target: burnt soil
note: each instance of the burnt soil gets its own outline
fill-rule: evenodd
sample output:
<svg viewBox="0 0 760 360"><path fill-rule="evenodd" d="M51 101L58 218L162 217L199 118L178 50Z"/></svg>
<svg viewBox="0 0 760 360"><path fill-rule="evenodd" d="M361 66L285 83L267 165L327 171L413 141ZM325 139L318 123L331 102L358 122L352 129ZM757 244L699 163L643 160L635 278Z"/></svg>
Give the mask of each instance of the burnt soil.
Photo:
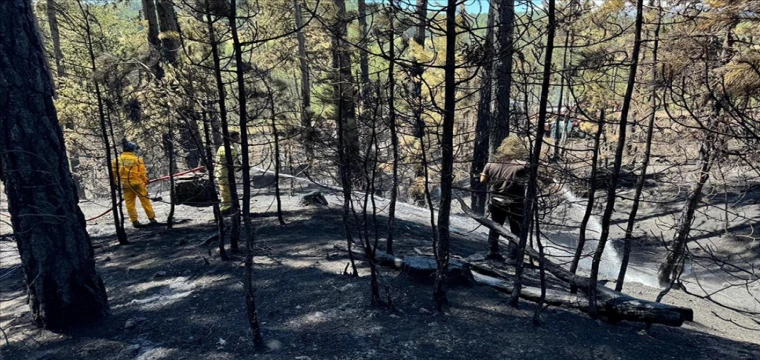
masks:
<svg viewBox="0 0 760 360"><path fill-rule="evenodd" d="M131 245L119 246L110 230L110 216L88 225L95 250L97 269L107 286L112 315L96 323L79 326L61 334L33 328L26 304L20 270L2 279L0 323L8 338L1 340L3 359L433 359L760 359L760 344L732 339L730 335L717 333L697 322L678 328L655 325L647 332L643 324L628 323L610 324L592 319L582 312L551 307L542 312L540 326L531 323L536 305L523 301L518 309L506 305L507 296L489 288L474 286L451 286L445 313L432 312L432 282L413 278L386 268L381 268L382 298L391 297L393 308L371 305L367 263L357 261L360 277L343 275L349 258L334 246L345 244L339 198L329 195L329 207L306 207L298 204L298 196L283 196L284 226L277 223L271 191L258 191L253 202L255 234L255 273L256 299L267 349L255 350L246 318L242 283L244 255L233 253L231 261L220 261L215 245L200 246L215 230L210 209L178 206L176 218L184 221L173 229L158 227L128 230ZM404 212L400 210L396 234L396 255L415 254L414 248L430 248L430 224L404 220ZM483 234L453 234L453 254L465 256L484 250L486 243ZM98 214L102 208L83 203L85 214ZM160 217L168 213L168 204L155 204ZM378 227L383 238L386 218L378 216ZM3 272L13 265L6 255ZM709 308L695 308L695 313L710 312Z"/></svg>

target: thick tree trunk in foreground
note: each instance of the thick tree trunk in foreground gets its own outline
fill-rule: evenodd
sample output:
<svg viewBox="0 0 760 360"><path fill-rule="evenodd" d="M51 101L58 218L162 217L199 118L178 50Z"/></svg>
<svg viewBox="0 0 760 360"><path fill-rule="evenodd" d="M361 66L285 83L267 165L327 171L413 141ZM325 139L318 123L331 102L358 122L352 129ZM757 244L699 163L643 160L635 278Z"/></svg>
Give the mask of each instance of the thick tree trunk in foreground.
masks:
<svg viewBox="0 0 760 360"><path fill-rule="evenodd" d="M96 274L92 247L86 228L84 216L78 207L76 190L69 168L63 136L52 99L53 89L46 67L41 40L29 0L7 0L0 3L0 74L0 177L4 182L16 240L28 289L30 307L36 324L51 329L64 329L78 322L96 319L106 315L109 309L106 292L101 278Z"/></svg>
<svg viewBox="0 0 760 360"><path fill-rule="evenodd" d="M493 51L493 30L495 14L495 8L491 6L488 13L486 36L484 44L484 59L485 63L483 64L480 94L478 109L473 156L470 172L471 198L471 205L474 211L479 214L484 214L487 195L485 184L481 184L479 180L479 175L482 171L487 163L489 152L489 124L493 121L491 120L493 65L492 59Z"/></svg>
<svg viewBox="0 0 760 360"><path fill-rule="evenodd" d="M456 0L448 0L446 11L446 60L444 68L445 80L445 92L442 139L441 144L442 152L441 163L441 196L438 217L438 226L439 236L436 251L437 270L435 281L434 298L437 311L441 311L447 300L446 288L450 254L450 231L449 226L452 195L453 173L453 151L454 121L456 105L456 81L455 77L456 65L456 8L457 4Z"/></svg>

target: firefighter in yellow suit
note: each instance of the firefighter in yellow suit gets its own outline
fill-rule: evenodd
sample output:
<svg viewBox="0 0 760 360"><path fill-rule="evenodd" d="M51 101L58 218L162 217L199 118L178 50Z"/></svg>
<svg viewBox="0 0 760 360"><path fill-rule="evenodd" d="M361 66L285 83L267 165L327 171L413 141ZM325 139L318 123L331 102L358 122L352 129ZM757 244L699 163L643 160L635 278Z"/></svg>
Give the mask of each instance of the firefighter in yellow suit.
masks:
<svg viewBox="0 0 760 360"><path fill-rule="evenodd" d="M223 215L229 215L232 210L232 202L230 189L229 174L230 167L226 166L227 162L226 157L226 152L224 144L217 149L215 163L216 163L215 174L218 183L221 200L220 209ZM240 134L234 131L230 133L230 145L232 153L232 160L233 162L231 168L237 171L242 171L239 146L240 140Z"/></svg>
<svg viewBox="0 0 760 360"><path fill-rule="evenodd" d="M122 192L126 205L129 218L133 226L137 228L141 226L136 209L136 199L139 198L141 204L151 224L156 224L155 215L147 190L148 180L147 173L143 159L135 154L137 146L134 142L128 141L123 142L123 152L118 158L113 160L112 165L113 175L118 178L113 181L122 186Z"/></svg>

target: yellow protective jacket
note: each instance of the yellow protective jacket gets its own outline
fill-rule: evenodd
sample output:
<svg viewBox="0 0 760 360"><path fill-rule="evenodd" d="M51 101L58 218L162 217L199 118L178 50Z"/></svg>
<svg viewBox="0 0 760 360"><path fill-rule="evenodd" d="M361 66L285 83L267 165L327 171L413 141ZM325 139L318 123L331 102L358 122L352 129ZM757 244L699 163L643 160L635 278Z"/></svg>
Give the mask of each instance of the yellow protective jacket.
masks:
<svg viewBox="0 0 760 360"><path fill-rule="evenodd" d="M215 174L219 182L228 182L228 170L226 158L226 153L224 145L223 145L218 148L216 153L215 170ZM242 165L239 146L236 144L230 144L231 150L232 151L233 169L237 170L242 167Z"/></svg>
<svg viewBox="0 0 760 360"><path fill-rule="evenodd" d="M132 152L123 152L118 158L118 169L117 166L117 159L112 160L112 168L115 179L114 182L124 184L144 185L148 183L148 178L147 173L143 159Z"/></svg>

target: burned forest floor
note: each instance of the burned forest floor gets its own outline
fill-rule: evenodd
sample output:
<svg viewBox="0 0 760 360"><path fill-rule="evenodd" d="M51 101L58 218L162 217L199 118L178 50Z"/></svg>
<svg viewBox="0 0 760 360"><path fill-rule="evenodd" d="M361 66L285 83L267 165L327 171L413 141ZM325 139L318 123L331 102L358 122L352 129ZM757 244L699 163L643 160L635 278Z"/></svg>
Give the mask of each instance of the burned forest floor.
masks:
<svg viewBox="0 0 760 360"><path fill-rule="evenodd" d="M111 310L110 317L59 334L34 328L31 322L14 244L2 241L0 300L1 355L5 359L434 359L760 359L760 326L746 316L676 290L664 302L694 309L695 321L680 327L653 326L647 331L644 324L628 323L608 324L575 310L553 307L543 310L538 327L532 323L535 305L523 300L518 308L509 307L506 295L487 287L453 285L449 289L449 303L444 313L432 312L432 281L407 276L389 268L380 268L382 300L392 299L393 308L371 306L368 264L357 259L360 277L344 275L349 260L346 253L335 248L346 244L341 218L342 199L328 189L321 189L329 203L327 207L300 205L299 197L320 188L300 184L292 197L285 188L281 197L285 226L278 223L273 192L267 185L256 189L252 203L255 231L254 281L257 305L267 349L255 351L246 317L243 290L244 254L231 254L231 261L221 261L215 245L201 245L215 230L211 208L177 207L175 217L179 223L172 230L161 227L127 230L131 245L117 245L109 215L87 224L95 251L97 269L107 288ZM431 250L429 210L401 204L397 210L395 252L398 257ZM485 251L487 235L473 222L460 216L452 222L452 253L467 256ZM632 282L623 291L637 297L653 301L659 289ZM87 217L102 212L105 200L80 203ZM385 238L386 215L383 203L377 217L378 237ZM156 202L158 216L165 219L170 205ZM257 183L268 185L267 176L258 176ZM528 279L535 278L536 270L528 269Z"/></svg>

